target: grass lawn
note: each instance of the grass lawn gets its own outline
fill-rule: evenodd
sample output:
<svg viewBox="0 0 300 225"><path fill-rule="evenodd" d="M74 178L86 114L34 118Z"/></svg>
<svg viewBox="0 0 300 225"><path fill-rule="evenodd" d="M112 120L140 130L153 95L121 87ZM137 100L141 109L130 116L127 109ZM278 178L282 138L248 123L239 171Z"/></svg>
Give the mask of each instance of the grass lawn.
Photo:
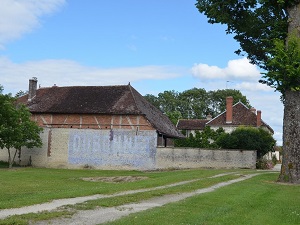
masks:
<svg viewBox="0 0 300 225"><path fill-rule="evenodd" d="M290 186L272 182L277 179L278 174L270 174L260 175L245 181L230 185L217 190L213 192L189 198L183 201L176 203L169 204L163 207L157 208L139 213L133 214L123 219L106 224L114 225L123 224L137 224L141 225L145 224L149 225L153 224L168 225L187 224L208 225L231 225L235 224L242 225L256 225L260 224L269 225L296 225L300 224L300 185Z"/></svg>
<svg viewBox="0 0 300 225"><path fill-rule="evenodd" d="M13 169L0 169L0 209L9 208L14 208L46 202L54 199L67 198L99 194L110 194L122 191L153 187L198 178L204 178L223 172L219 170L184 170L157 172L123 171L82 170L51 169L29 168L17 168ZM148 179L133 182L121 183L110 183L85 181L80 178L89 177L107 177L117 176L144 176Z"/></svg>
<svg viewBox="0 0 300 225"><path fill-rule="evenodd" d="M55 212L15 216L0 221L0 224L27 224L31 221L36 221L49 218L72 215L74 210L94 208L98 206L107 207L115 206L172 193L188 192L197 189L210 186L216 183L236 178L235 174L209 179L205 179L211 176L230 171L226 170L187 170L147 172L131 171L72 170L53 169L22 168L10 169L0 169L1 187L0 198L0 208L9 208L45 202L53 199L82 196L97 194L111 194L123 191L155 187L191 179L203 178L203 180L193 182L183 185L145 192L91 201L83 204L79 204L69 210ZM185 200L131 215L117 221L107 224L146 224L175 225L180 224L221 225L244 224L255 225L259 224L282 225L300 224L300 185L284 185L273 182L279 177L277 173L269 173L260 175L244 181L220 188L213 192L192 197ZM110 183L85 181L81 178L92 177L111 177L114 176L144 176L148 179L124 183ZM243 174L258 172L254 170L233 170L238 173Z"/></svg>

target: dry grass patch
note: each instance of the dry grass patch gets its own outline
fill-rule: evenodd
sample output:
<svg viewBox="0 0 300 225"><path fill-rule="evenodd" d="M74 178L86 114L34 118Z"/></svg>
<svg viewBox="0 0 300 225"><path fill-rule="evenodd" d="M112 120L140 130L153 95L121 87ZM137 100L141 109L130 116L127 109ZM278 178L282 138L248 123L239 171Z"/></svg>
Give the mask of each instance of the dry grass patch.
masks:
<svg viewBox="0 0 300 225"><path fill-rule="evenodd" d="M148 177L140 176L115 176L113 177L92 177L82 178L82 180L87 181L98 182L115 183L133 182L137 181L142 180L148 179Z"/></svg>

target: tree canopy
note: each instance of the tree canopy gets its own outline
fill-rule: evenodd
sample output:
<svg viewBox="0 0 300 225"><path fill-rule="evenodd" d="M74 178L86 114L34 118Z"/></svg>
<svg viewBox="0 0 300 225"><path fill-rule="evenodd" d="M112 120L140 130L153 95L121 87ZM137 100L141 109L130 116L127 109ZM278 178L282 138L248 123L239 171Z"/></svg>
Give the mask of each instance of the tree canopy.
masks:
<svg viewBox="0 0 300 225"><path fill-rule="evenodd" d="M300 1L266 0L247 1L235 0L224 1L218 0L198 0L196 6L200 12L205 14L208 18L208 23L219 23L227 25L226 34L234 34L234 39L239 42L240 48L235 51L240 55L246 53L248 58L251 62L265 70L264 75L260 82L268 85L285 95L285 91L298 89L300 86L300 80L296 74L299 74L299 55L300 49L299 42L295 38L296 35L289 31L290 15L290 7L300 3Z"/></svg>
<svg viewBox="0 0 300 225"><path fill-rule="evenodd" d="M300 183L300 156L298 148L300 144L300 127L299 123L300 119L299 112L300 104L299 100L300 96L300 65L299 61L300 57L300 47L299 43L300 35L300 0L251 0L247 1L243 0L197 0L196 6L200 13L204 13L208 18L209 23L218 23L227 25L226 34L232 34L235 40L240 44L240 48L236 50L236 54L246 54L250 62L260 67L264 72L260 82L268 85L281 93L284 104L283 143L283 159L281 173L278 180L286 182Z"/></svg>
<svg viewBox="0 0 300 225"><path fill-rule="evenodd" d="M156 96L148 94L144 96L147 100L167 115L169 116L173 123L176 123L178 119L182 118L189 119L203 119L210 115L214 117L226 110L226 97L231 96L234 98L234 103L240 101L248 107L250 108L251 106L248 99L238 90L230 89L211 91L207 91L202 88L193 88L182 92L170 91L165 91L160 93Z"/></svg>
<svg viewBox="0 0 300 225"><path fill-rule="evenodd" d="M31 120L31 115L27 107L23 105L16 105L15 102L16 99L9 94L3 95L2 93L3 87L1 85L0 87L0 149L7 149L8 153L8 157L9 167L12 167L17 151L21 149L21 147L33 148L34 147L39 147L43 144L39 135L43 128L39 128L35 122ZM16 149L14 154L12 157L11 150Z"/></svg>

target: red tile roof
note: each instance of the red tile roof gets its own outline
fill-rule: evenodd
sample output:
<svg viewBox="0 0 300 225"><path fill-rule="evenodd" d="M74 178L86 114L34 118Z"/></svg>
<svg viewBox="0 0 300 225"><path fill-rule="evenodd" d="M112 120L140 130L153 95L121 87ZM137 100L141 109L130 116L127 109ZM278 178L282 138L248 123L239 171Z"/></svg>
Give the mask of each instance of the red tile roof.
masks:
<svg viewBox="0 0 300 225"><path fill-rule="evenodd" d="M232 108L233 112L232 123L228 124L226 122L226 111L220 114L219 115L208 122L207 123L208 126L235 126L242 126L240 125L249 126L257 126L257 117L255 113L251 112L251 110L241 102L237 102ZM262 122L262 126L263 126L267 127L270 131L270 132L274 133L273 129L267 124L263 121Z"/></svg>
<svg viewBox="0 0 300 225"><path fill-rule="evenodd" d="M232 123L228 124L226 122L226 111L220 114L216 117L210 120L200 119L180 119L177 124L177 128L180 130L204 130L205 126L225 127L228 126L252 126L256 127L257 125L257 117L255 113L250 110L247 106L240 102L239 102L232 106L232 110L233 115L232 119ZM273 129L267 124L263 121L261 121L261 126L265 127L272 133L274 133Z"/></svg>

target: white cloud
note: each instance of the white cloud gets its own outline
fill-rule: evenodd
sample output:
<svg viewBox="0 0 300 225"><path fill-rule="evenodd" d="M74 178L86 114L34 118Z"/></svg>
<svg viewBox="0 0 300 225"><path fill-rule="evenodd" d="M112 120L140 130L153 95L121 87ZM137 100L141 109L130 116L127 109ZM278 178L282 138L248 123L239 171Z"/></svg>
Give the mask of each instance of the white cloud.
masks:
<svg viewBox="0 0 300 225"><path fill-rule="evenodd" d="M257 68L257 67L251 64L250 63L247 58L241 58L243 59L231 60L229 61L226 68L222 68L215 66L210 66L206 64L196 64L191 68L192 73L196 78L200 78L202 80L224 79L227 80L258 80L260 76L260 72Z"/></svg>
<svg viewBox="0 0 300 225"><path fill-rule="evenodd" d="M30 32L41 24L39 20L41 16L52 13L61 8L64 4L66 0L1 0L0 15L0 48L3 48L6 43L19 38L26 33Z"/></svg>
<svg viewBox="0 0 300 225"><path fill-rule="evenodd" d="M243 82L239 83L236 85L235 85L234 89L242 90L247 91L273 91L275 90L270 87L264 84L262 84L257 81L255 82Z"/></svg>
<svg viewBox="0 0 300 225"><path fill-rule="evenodd" d="M151 66L153 65L137 67L112 68L110 69L84 66L74 61L68 60L46 60L30 62L19 64L14 63L7 58L4 57L0 58L0 65L1 69L0 71L1 83L4 87L4 91L7 92L15 93L20 90L27 90L28 83L28 79L32 77L37 77L41 85L45 87L55 84L59 86L71 86L84 85L89 86L96 85L114 85L127 84L131 82L143 80L154 80L169 79L181 76L181 68L166 66Z"/></svg>

